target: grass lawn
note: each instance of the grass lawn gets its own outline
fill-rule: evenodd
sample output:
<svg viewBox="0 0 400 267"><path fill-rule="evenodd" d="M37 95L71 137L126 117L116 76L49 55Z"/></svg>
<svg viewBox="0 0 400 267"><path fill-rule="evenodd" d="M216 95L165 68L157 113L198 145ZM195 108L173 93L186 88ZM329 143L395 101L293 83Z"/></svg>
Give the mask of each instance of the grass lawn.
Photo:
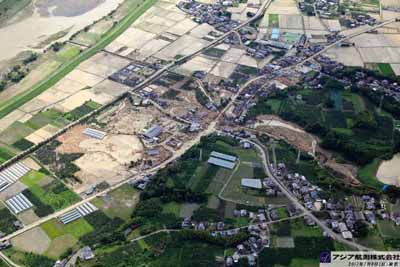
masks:
<svg viewBox="0 0 400 267"><path fill-rule="evenodd" d="M108 216L112 218L119 217L125 220L129 219L135 207L139 200L139 192L130 185L126 184L109 193L107 196L95 199L92 203L103 211Z"/></svg>
<svg viewBox="0 0 400 267"><path fill-rule="evenodd" d="M355 111L356 112L358 113L364 111L366 108L363 98L360 95L353 93L345 91L343 95L345 99L346 100L352 103Z"/></svg>
<svg viewBox="0 0 400 267"><path fill-rule="evenodd" d="M291 236L296 237L321 237L322 233L321 229L317 226L309 226L305 224L302 218L300 219L296 219L291 221Z"/></svg>
<svg viewBox="0 0 400 267"><path fill-rule="evenodd" d="M277 212L279 219L283 219L288 217L286 210L286 208L285 207L281 207L277 209Z"/></svg>
<svg viewBox="0 0 400 267"><path fill-rule="evenodd" d="M99 51L100 51L113 41L125 31L129 28L132 23L137 19L155 3L158 1L154 0L145 0L138 8L137 3L131 4L132 12L130 12L118 23L106 33L103 35L102 39L93 46L87 49L69 61L62 65L54 72L49 76L28 90L20 94L19 94L9 101L0 105L0 118L2 118L11 112L15 110L32 99L48 89L59 81L69 73L75 69L79 64L95 55Z"/></svg>
<svg viewBox="0 0 400 267"><path fill-rule="evenodd" d="M381 237L379 232L378 229L374 228L372 229L370 229L367 237L363 238L357 238L357 243L359 243L367 247L382 251L386 249L384 244L383 242L383 238Z"/></svg>
<svg viewBox="0 0 400 267"><path fill-rule="evenodd" d="M221 190L223 186L227 181L232 173L232 171L227 169L221 168L219 168L216 174L209 185L206 191L207 193L211 193L217 195L218 195Z"/></svg>
<svg viewBox="0 0 400 267"><path fill-rule="evenodd" d="M243 204L245 204L257 206L261 206L265 204L265 193L263 196L255 194L252 194L254 190L247 190L245 191L241 185L241 180L244 178L253 178L253 169L251 165L246 163L241 163L233 175L229 183L222 194L223 197L237 201L239 201Z"/></svg>
<svg viewBox="0 0 400 267"><path fill-rule="evenodd" d="M250 223L250 219L246 217L235 217L234 220L234 227L241 227L249 224Z"/></svg>
<svg viewBox="0 0 400 267"><path fill-rule="evenodd" d="M271 107L272 111L276 114L278 114L281 106L282 101L277 99L268 99L266 103Z"/></svg>
<svg viewBox="0 0 400 267"><path fill-rule="evenodd" d="M166 213L171 213L178 217L180 216L180 212L181 204L174 202L170 202L166 204L164 204L162 205L163 211L161 212Z"/></svg>
<svg viewBox="0 0 400 267"><path fill-rule="evenodd" d="M150 248L150 246L146 243L144 239L141 239L137 241L138 244L142 250L149 250Z"/></svg>
<svg viewBox="0 0 400 267"><path fill-rule="evenodd" d="M382 189L383 184L381 182L380 183L376 177L376 173L378 169L380 164L380 160L379 159L375 159L370 163L366 165L358 171L358 177L361 182L365 185L373 187L379 190Z"/></svg>
<svg viewBox="0 0 400 267"><path fill-rule="evenodd" d="M35 171L31 170L24 176L20 179L20 183L21 182L30 188L31 187L36 186L40 181L46 177L46 175L40 172Z"/></svg>
<svg viewBox="0 0 400 267"><path fill-rule="evenodd" d="M75 193L70 190L59 181L51 177L47 177L42 173L35 171L31 171L21 178L20 181L27 186L28 186L31 192L44 203L50 205L53 209L58 210L62 209L76 202L80 199ZM51 182L44 186L41 186L40 183L45 177L48 179L54 179ZM55 190L63 186L64 187L64 191Z"/></svg>
<svg viewBox="0 0 400 267"><path fill-rule="evenodd" d="M392 221L379 220L377 226L378 224L378 228L380 235L384 238L400 238L400 231L398 230L398 226L397 228Z"/></svg>
<svg viewBox="0 0 400 267"><path fill-rule="evenodd" d="M65 61L70 60L75 57L80 53L80 49L78 46L74 45L67 45L61 49L57 54L57 58L58 57L60 61Z"/></svg>

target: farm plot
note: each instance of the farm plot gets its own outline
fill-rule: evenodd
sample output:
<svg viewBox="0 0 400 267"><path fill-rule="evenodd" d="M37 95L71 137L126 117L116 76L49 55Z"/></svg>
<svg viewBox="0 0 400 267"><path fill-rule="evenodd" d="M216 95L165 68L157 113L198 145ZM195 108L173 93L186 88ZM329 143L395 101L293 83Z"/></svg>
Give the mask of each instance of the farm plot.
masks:
<svg viewBox="0 0 400 267"><path fill-rule="evenodd" d="M50 244L44 253L46 256L57 259L59 257L69 249L77 246L79 242L79 238L93 231L93 227L84 219L82 218L65 225L61 223L56 219L51 220L41 225L40 227L47 235L51 239Z"/></svg>
<svg viewBox="0 0 400 267"><path fill-rule="evenodd" d="M29 189L23 191L29 199L34 205L34 209L36 214L41 217L46 215L56 210L62 209L78 201L79 197L71 191L63 184L59 181L43 173L36 171L31 171L21 178L20 182L25 185Z"/></svg>
<svg viewBox="0 0 400 267"><path fill-rule="evenodd" d="M112 218L119 217L125 220L130 219L131 214L139 200L139 192L129 185L124 185L119 188L109 193L105 196L97 198L93 203L99 208L108 216Z"/></svg>

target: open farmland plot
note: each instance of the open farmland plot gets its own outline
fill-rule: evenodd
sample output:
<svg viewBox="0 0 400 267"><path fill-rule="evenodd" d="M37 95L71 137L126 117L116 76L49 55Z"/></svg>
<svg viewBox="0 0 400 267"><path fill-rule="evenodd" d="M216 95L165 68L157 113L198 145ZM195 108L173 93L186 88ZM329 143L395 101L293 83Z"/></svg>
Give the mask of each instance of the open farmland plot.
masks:
<svg viewBox="0 0 400 267"><path fill-rule="evenodd" d="M380 220L378 222L378 228L380 235L384 238L400 238L400 233L397 228L392 221Z"/></svg>
<svg viewBox="0 0 400 267"><path fill-rule="evenodd" d="M47 234L51 241L50 245L44 254L49 257L57 259L61 254L65 253L69 249L78 246L79 238L93 231L93 227L87 222L82 218L65 225L57 221L59 220L54 219L47 222L41 225L40 228Z"/></svg>
<svg viewBox="0 0 400 267"><path fill-rule="evenodd" d="M62 209L78 201L79 197L71 191L63 184L59 181L40 172L35 171L31 171L23 177L22 177L20 181L27 186L30 193L27 197L35 198L30 201L37 201L41 203L40 206L35 206L34 209L39 209L35 211L39 215L47 213L40 209L43 205L48 206L49 212Z"/></svg>
<svg viewBox="0 0 400 267"><path fill-rule="evenodd" d="M94 201L94 204L110 217L119 217L125 220L129 219L135 207L139 200L139 192L129 185L124 185L109 193L105 196L98 198Z"/></svg>

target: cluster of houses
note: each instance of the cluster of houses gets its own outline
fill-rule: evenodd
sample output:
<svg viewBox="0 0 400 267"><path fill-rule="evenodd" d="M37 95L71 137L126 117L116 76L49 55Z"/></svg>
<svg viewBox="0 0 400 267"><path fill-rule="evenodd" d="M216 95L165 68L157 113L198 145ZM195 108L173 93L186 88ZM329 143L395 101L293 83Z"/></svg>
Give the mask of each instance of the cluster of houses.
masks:
<svg viewBox="0 0 400 267"><path fill-rule="evenodd" d="M302 202L307 209L314 211L324 211L328 212L330 218L325 220L326 225L336 232L341 234L346 239L353 239L353 234L357 229L356 222L360 221L369 225L376 225L378 219L388 220L392 220L395 225L400 225L400 213L394 213L390 214L385 211L384 204L377 201L374 197L366 195L361 196L360 200L361 204L357 207L352 204L344 204L343 202L323 199L319 195L322 190L318 187L313 185L308 181L306 177L297 173L288 173L283 163L280 163L274 172L285 184L292 194L302 201ZM294 206L289 205L288 210L289 216L294 216L298 212ZM305 221L309 225L313 225L316 223L309 219ZM270 213L271 220L278 214Z"/></svg>
<svg viewBox="0 0 400 267"><path fill-rule="evenodd" d="M144 80L146 78L153 74L156 70L158 70L161 66L157 64L147 64L141 63L135 62L137 63L132 63L112 74L109 78L110 80L132 87L134 87Z"/></svg>
<svg viewBox="0 0 400 267"><path fill-rule="evenodd" d="M390 81L389 79L379 79L375 77L370 75L365 71L361 70L357 71L355 75L351 77L336 77L340 70L344 69L343 64L337 62L325 56L320 55L315 60L320 64L321 68L321 72L310 80L306 81L310 87L318 88L322 87L320 80L327 75L333 77L335 77L346 86L355 85L359 88L363 90L372 91L378 94L384 94L385 97L389 97L393 99L398 102L400 102L400 84L394 81Z"/></svg>
<svg viewBox="0 0 400 267"><path fill-rule="evenodd" d="M135 188L140 190L144 190L148 184L151 180L153 176L154 175L148 174L146 176L145 174L142 178L135 180L129 181L128 183Z"/></svg>
<svg viewBox="0 0 400 267"><path fill-rule="evenodd" d="M228 32L240 25L239 22L231 19L231 14L226 11L226 7L233 6L233 1L219 1L213 4L206 4L198 2L191 0L193 1L183 1L178 3L178 8L192 16L194 21L198 23L206 23L215 27L215 29L221 32Z"/></svg>
<svg viewBox="0 0 400 267"><path fill-rule="evenodd" d="M339 0L316 0L315 3L315 7L316 11L322 19L323 18L328 18L326 19L332 18L338 14L339 2Z"/></svg>

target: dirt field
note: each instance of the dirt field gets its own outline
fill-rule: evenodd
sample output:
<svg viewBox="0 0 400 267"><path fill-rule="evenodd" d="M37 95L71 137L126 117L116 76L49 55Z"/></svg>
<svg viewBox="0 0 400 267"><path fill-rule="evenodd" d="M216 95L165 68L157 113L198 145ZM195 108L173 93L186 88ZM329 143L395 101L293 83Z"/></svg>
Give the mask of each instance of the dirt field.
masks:
<svg viewBox="0 0 400 267"><path fill-rule="evenodd" d="M85 191L91 186L100 182L106 181L112 184L128 177L132 173L127 169L130 162L140 160L143 156L143 146L138 137L134 135L118 134L109 134L102 140L87 137L83 134L83 130L88 126L80 125L73 128L57 139L63 143L56 150L61 153L85 153L82 157L74 162L81 170L75 174L82 182L82 184L77 184L72 187L78 193Z"/></svg>
<svg viewBox="0 0 400 267"><path fill-rule="evenodd" d="M51 240L47 235L40 227L36 227L16 237L11 240L12 245L16 248L23 251L35 253L40 254L44 253L46 251L50 244Z"/></svg>

